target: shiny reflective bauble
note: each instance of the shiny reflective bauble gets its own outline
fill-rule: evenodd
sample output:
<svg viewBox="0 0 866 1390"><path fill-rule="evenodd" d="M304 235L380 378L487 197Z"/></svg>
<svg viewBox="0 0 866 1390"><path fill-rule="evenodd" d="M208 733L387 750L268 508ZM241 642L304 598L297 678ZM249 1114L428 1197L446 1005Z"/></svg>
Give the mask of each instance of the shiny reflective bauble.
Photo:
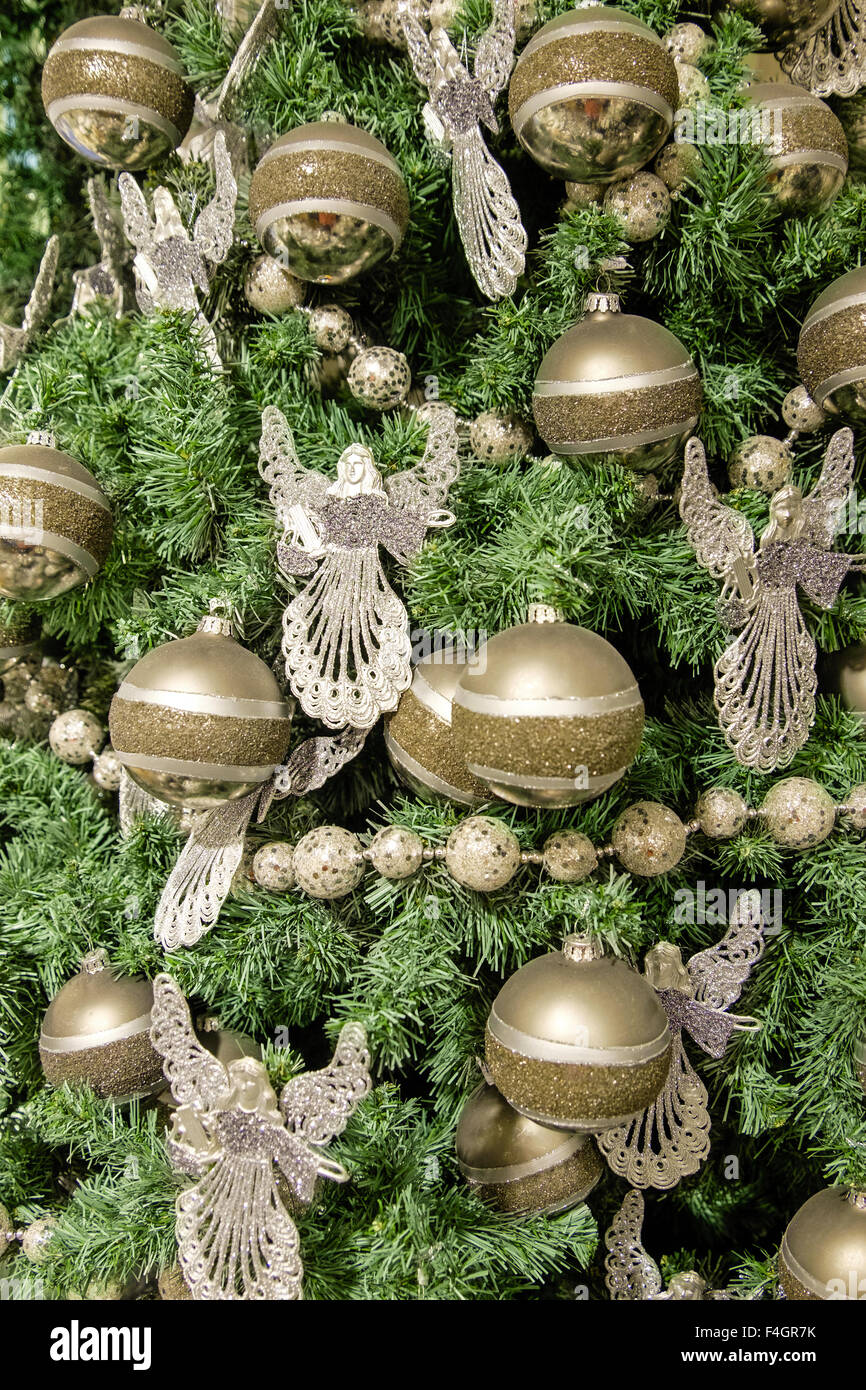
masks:
<svg viewBox="0 0 866 1390"><path fill-rule="evenodd" d="M6 622L0 622L0 679L20 662L27 661L30 667L35 670L38 665L37 644L39 626L34 617L25 613L20 616L12 609L12 615Z"/></svg>
<svg viewBox="0 0 866 1390"><path fill-rule="evenodd" d="M769 155L768 185L776 203L785 214L804 216L821 212L831 204L842 189L848 165L847 143L841 123L830 108L807 91L791 83L766 82L750 85L746 91L749 107L753 108L757 127L755 133L765 146Z"/></svg>
<svg viewBox="0 0 866 1390"><path fill-rule="evenodd" d="M490 798L488 790L469 770L455 742L452 726L453 696L465 665L455 650L439 649L420 659L415 668L411 687L401 697L396 712L386 720L385 741L389 758L402 782L423 799L444 799L468 806L475 806Z"/></svg>
<svg viewBox="0 0 866 1390"><path fill-rule="evenodd" d="M62 139L83 157L103 166L136 172L160 160L180 144L192 121L195 95L186 81L178 53L162 36L138 20L105 15L84 19L65 30L50 49L43 71L42 97L49 119Z"/></svg>
<svg viewBox="0 0 866 1390"><path fill-rule="evenodd" d="M725 8L740 10L750 21L759 24L774 48L780 48L788 44L801 42L824 24L840 6L840 0L726 0Z"/></svg>
<svg viewBox="0 0 866 1390"><path fill-rule="evenodd" d="M340 122L320 122L297 128L279 139L266 153L253 174L249 196L250 216L263 247L300 280L326 284L343 283L370 269L398 249L408 224L408 197L400 168L381 142L359 128Z"/></svg>
<svg viewBox="0 0 866 1390"><path fill-rule="evenodd" d="M518 140L541 167L554 176L580 183L604 182L636 172L654 156L669 135L678 98L677 68L657 35L633 15L611 7L595 6L566 13L544 25L521 52L512 74L509 91L509 113Z"/></svg>
<svg viewBox="0 0 866 1390"><path fill-rule="evenodd" d="M785 1232L779 1254L779 1279L786 1298L797 1301L862 1300L866 1286L866 1193L832 1186L814 1195L796 1212Z"/></svg>
<svg viewBox="0 0 866 1390"><path fill-rule="evenodd" d="M841 276L815 299L804 320L798 341L797 358L800 375L813 401L826 412L838 414L855 423L866 423L866 267L861 266Z"/></svg>

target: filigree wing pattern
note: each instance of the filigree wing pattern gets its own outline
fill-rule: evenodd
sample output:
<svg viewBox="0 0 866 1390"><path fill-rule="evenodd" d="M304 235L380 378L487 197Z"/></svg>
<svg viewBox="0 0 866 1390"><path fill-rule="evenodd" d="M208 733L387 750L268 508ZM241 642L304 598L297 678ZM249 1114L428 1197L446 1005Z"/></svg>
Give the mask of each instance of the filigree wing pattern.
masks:
<svg viewBox="0 0 866 1390"><path fill-rule="evenodd" d="M34 285L23 316L23 328L28 336L33 334L46 317L52 294L59 256L60 242L55 234L47 242Z"/></svg>
<svg viewBox="0 0 866 1390"><path fill-rule="evenodd" d="M605 1259L605 1283L612 1300L617 1301L653 1299L661 1293L663 1285L659 1268L643 1247L641 1239L644 1214L644 1199L640 1192L633 1190L628 1193L605 1235L605 1245L608 1252Z"/></svg>
<svg viewBox="0 0 866 1390"><path fill-rule="evenodd" d="M202 211L196 221L194 231L194 242L201 254L213 265L222 264L232 246L235 207L237 196L237 183L234 176L224 133L220 131L215 135L213 151L216 185L214 197Z"/></svg>
<svg viewBox="0 0 866 1390"><path fill-rule="evenodd" d="M416 77L421 84L430 89L435 81L437 68L435 56L428 35L419 20L415 7L411 2L398 5L398 17L406 40L409 57Z"/></svg>
<svg viewBox="0 0 866 1390"><path fill-rule="evenodd" d="M329 1066L319 1071L306 1073L288 1082L281 1093L279 1104L291 1131L316 1145L324 1145L342 1132L355 1107L371 1089L370 1058L364 1029L356 1023L348 1023L341 1030L333 1058Z"/></svg>
<svg viewBox="0 0 866 1390"><path fill-rule="evenodd" d="M732 912L727 933L716 946L695 954L687 961L687 969L698 1001L714 1009L725 1010L739 998L743 987L754 966L763 954L765 924L759 890L750 890L739 894Z"/></svg>
<svg viewBox="0 0 866 1390"><path fill-rule="evenodd" d="M684 1177L697 1172L709 1153L710 1118L707 1108L707 1092L691 1065L683 1047L681 1035L678 1031L674 1037L670 1069L662 1094L638 1118L628 1124L604 1132L598 1136L597 1142L611 1169L635 1187L666 1189L673 1187Z"/></svg>
<svg viewBox="0 0 866 1390"><path fill-rule="evenodd" d="M477 125L470 130L454 137L452 161L453 205L459 231L470 269L479 288L492 301L511 295L524 268L527 236L522 223L520 210L513 196L507 175L489 151Z"/></svg>
<svg viewBox="0 0 866 1390"><path fill-rule="evenodd" d="M118 180L123 216L123 223L125 235L140 255L148 256L153 253L155 242L153 225L144 194L131 174L124 172L119 175Z"/></svg>
<svg viewBox="0 0 866 1390"><path fill-rule="evenodd" d="M259 473L269 488L269 496L281 525L287 530L291 527L291 509L299 505L316 506L324 503L329 483L323 474L303 467L298 457L292 432L283 414L277 407L269 406L263 412L259 459Z"/></svg>
<svg viewBox="0 0 866 1390"><path fill-rule="evenodd" d="M241 861L246 831L263 789L258 788L247 796L215 808L192 831L164 887L155 916L155 936L167 951L195 944L215 923Z"/></svg>
<svg viewBox="0 0 866 1390"><path fill-rule="evenodd" d="M150 1037L154 1048L164 1059L163 1070L175 1099L180 1106L192 1105L208 1111L227 1097L230 1089L226 1068L198 1040L194 1031L187 1001L172 976L160 973L153 981L154 1004L152 1008Z"/></svg>
<svg viewBox="0 0 866 1390"><path fill-rule="evenodd" d="M129 251L127 243L111 209L102 179L98 177L92 177L88 182L89 203L94 226L100 245L102 261L118 279L122 276L123 269L129 258Z"/></svg>
<svg viewBox="0 0 866 1390"><path fill-rule="evenodd" d="M473 71L493 101L506 86L514 60L516 17L516 0L494 0L492 21L480 39L476 49Z"/></svg>
<svg viewBox="0 0 866 1390"><path fill-rule="evenodd" d="M854 465L853 433L848 427L835 432L830 440L821 472L813 489L802 501L805 522L804 537L822 549L828 549L833 545L842 511L852 486Z"/></svg>
<svg viewBox="0 0 866 1390"><path fill-rule="evenodd" d="M447 502L450 487L459 475L459 439L456 414L449 406L438 405L430 412L427 443L423 456L415 466L392 475L384 483L391 505L423 517L430 517Z"/></svg>
<svg viewBox="0 0 866 1390"><path fill-rule="evenodd" d="M348 728L332 736L318 736L304 740L294 751L283 768L277 770L275 777L275 789L278 796L292 795L301 796L319 788L359 753L365 742L369 730Z"/></svg>
<svg viewBox="0 0 866 1390"><path fill-rule="evenodd" d="M862 85L864 66L866 62L866 9L861 0L841 0L820 28L806 38L791 44L777 54L781 66L793 82L822 98L833 95L845 97L854 95Z"/></svg>
<svg viewBox="0 0 866 1390"><path fill-rule="evenodd" d="M754 535L747 518L721 502L709 479L703 444L695 436L687 442L679 511L687 530L689 541L695 551L699 564L718 580L727 580L737 559L745 560L754 553Z"/></svg>

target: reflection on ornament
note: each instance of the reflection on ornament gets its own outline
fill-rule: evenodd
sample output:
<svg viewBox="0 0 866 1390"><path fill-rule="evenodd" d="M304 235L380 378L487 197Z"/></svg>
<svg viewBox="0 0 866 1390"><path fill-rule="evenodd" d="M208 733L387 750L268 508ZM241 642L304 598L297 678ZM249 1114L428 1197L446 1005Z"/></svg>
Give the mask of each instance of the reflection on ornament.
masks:
<svg viewBox="0 0 866 1390"><path fill-rule="evenodd" d="M855 423L866 422L866 267L858 267L835 280L813 303L803 322L798 343L797 358L800 374L813 401L825 411L841 415Z"/></svg>
<svg viewBox="0 0 866 1390"><path fill-rule="evenodd" d="M785 1232L779 1253L779 1277L782 1290L787 1298L795 1301L862 1300L866 1281L866 1192L831 1186L809 1198L793 1217Z"/></svg>
<svg viewBox="0 0 866 1390"><path fill-rule="evenodd" d="M841 124L831 109L802 88L789 83L768 82L749 85L745 94L749 106L756 111L768 156L768 185L775 202L784 214L806 216L825 211L841 191L848 168L847 142Z"/></svg>

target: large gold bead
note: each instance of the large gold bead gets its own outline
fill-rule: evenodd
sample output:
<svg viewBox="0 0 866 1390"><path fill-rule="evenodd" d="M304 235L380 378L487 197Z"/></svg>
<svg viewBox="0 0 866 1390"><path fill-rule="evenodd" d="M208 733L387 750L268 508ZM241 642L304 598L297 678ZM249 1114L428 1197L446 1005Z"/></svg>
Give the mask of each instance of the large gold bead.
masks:
<svg viewBox="0 0 866 1390"><path fill-rule="evenodd" d="M561 951L532 960L506 982L493 1003L486 1029L486 1058L493 1082L512 1107L543 1125L595 1134L629 1122L657 1098L665 1083L669 1067L671 1038L667 1017L651 984L622 960L601 955L582 938L569 937Z"/></svg>
<svg viewBox="0 0 866 1390"><path fill-rule="evenodd" d="M468 769L465 761L456 746L452 725L453 700L458 681L465 668L454 652L442 649L420 659L416 666L411 687L401 697L396 712L386 721L385 740L388 755L401 780L418 795L424 798L444 798L464 805L475 806L490 798L488 790Z"/></svg>
<svg viewBox="0 0 866 1390"><path fill-rule="evenodd" d="M584 1201L601 1176L604 1164L591 1138L543 1126L514 1110L493 1085L482 1084L469 1096L460 1115L456 1135L457 1164L470 1187L499 1211L514 1214L562 1212Z"/></svg>
<svg viewBox="0 0 866 1390"><path fill-rule="evenodd" d="M190 125L194 108L194 93L186 80L177 50L150 27L134 19L104 15L85 19L65 29L50 50L43 69L42 98L48 117L62 139L78 153L99 165L127 170L141 170L164 157L181 143Z"/></svg>
<svg viewBox="0 0 866 1390"><path fill-rule="evenodd" d="M636 172L656 154L669 135L679 97L676 65L657 34L633 15L612 7L594 6L568 12L548 22L533 37L518 57L509 86L509 113L518 140L541 167L554 176L578 183L604 182Z"/></svg>
<svg viewBox="0 0 866 1390"><path fill-rule="evenodd" d="M800 374L813 401L825 411L842 415L855 422L866 421L866 267L861 266L841 276L816 298L804 319L798 342L797 357Z"/></svg>
<svg viewBox="0 0 866 1390"><path fill-rule="evenodd" d="M787 1298L798 1301L843 1300L859 1300L866 1297L866 1193L832 1186L812 1196L796 1213L785 1231L779 1254L780 1283Z"/></svg>

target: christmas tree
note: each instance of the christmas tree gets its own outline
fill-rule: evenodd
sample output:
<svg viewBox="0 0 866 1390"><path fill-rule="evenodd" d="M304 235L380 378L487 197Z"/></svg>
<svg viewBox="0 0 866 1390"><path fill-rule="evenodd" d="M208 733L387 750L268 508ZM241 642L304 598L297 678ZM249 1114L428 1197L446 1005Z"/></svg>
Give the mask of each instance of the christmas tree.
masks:
<svg viewBox="0 0 866 1390"><path fill-rule="evenodd" d="M30 0L2 19L0 323L26 331L3 336L0 778L0 1190L8 1297L189 1297L178 1263L177 1201L194 1179L172 1163L164 1132L192 1149L203 1112L161 1078L167 1031L147 1033L153 979L159 1015L188 1006L204 1048L196 1067L260 1057L270 1078L274 1153L275 1209L299 1231L306 1299L606 1299L604 1235L618 1213L661 1267L657 1291L693 1270L702 1287L777 1299L781 1237L802 1204L831 1185L861 1226L866 1184L866 977L863 966L866 689L857 683L866 616L849 436L861 461L862 284L831 290L801 335L811 305L858 264L866 223L857 86L805 106L768 50L806 50L803 36L767 36L754 13L628 0L557 65L566 28L537 37L549 21L595 13L552 0L518 6L510 93L509 4L296 0L291 6L173 0L138 13L156 37L142 51L112 28L52 47L91 12L80 0ZM597 1003L601 1032L527 1040L526 1008L503 984L562 940L533 986L540 1016L569 988ZM667 1086L676 1116L653 1183L630 1128ZM287 1082L327 1065L336 1046L351 1060L338 1116L315 1127L324 1092ZM108 77L76 96L83 54L101 42ZM208 904L178 881L178 864L213 868ZM548 118L570 77L598 93ZM738 931L727 965L694 959ZM176 700L188 658L201 701ZM810 1273L801 1245L786 1292ZM479 233L483 189L499 221ZM197 1153L216 1153L209 1111ZM291 1260L277 1297L300 1286Z"/></svg>

